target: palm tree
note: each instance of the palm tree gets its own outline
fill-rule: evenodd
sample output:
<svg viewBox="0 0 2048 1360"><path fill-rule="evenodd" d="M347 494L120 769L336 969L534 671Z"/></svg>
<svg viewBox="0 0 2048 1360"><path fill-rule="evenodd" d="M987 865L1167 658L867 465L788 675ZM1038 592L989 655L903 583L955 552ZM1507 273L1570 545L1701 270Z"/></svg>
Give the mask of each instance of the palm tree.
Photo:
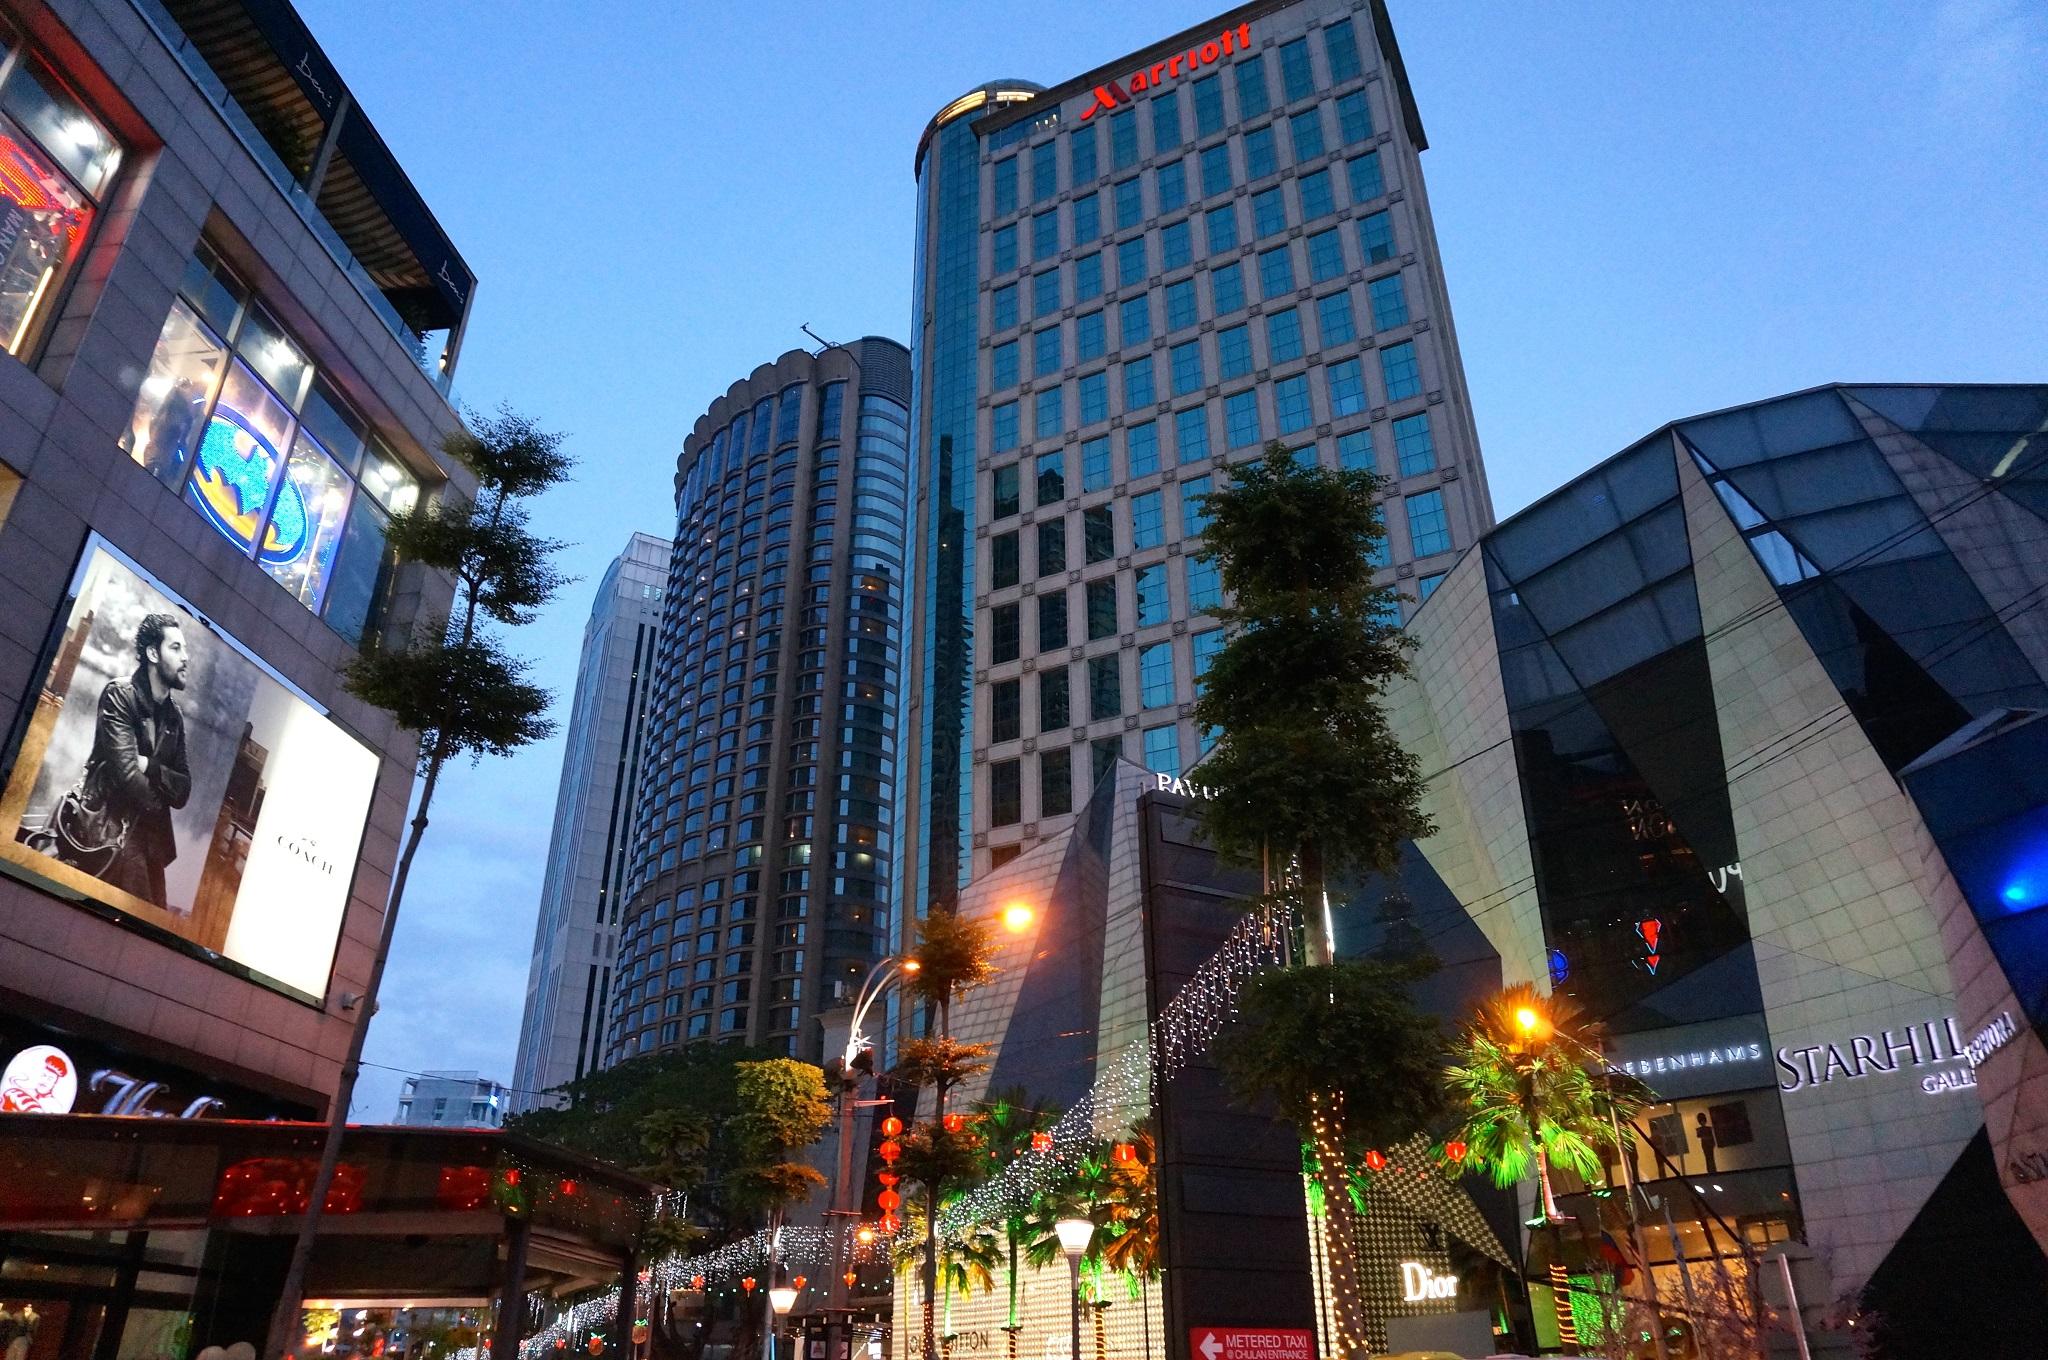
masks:
<svg viewBox="0 0 2048 1360"><path fill-rule="evenodd" d="M1136 1282L1156 1279L1159 1272L1159 1206L1156 1171L1157 1157L1156 1139L1149 1120L1133 1131L1128 1144L1133 1154L1129 1162L1112 1162L1109 1169L1109 1198L1107 1202L1107 1234L1099 1250L1104 1266L1123 1272Z"/></svg>
<svg viewBox="0 0 2048 1360"><path fill-rule="evenodd" d="M1593 1041L1594 1028L1568 998L1539 996L1531 984L1511 986L1481 1005L1456 1046L1456 1061L1444 1074L1463 1121L1456 1137L1468 1145L1467 1159L1452 1166L1459 1171L1483 1169L1499 1187L1512 1187L1533 1173L1537 1179L1539 1219L1550 1248L1549 1274L1561 1339L1567 1354L1577 1354L1564 1257L1564 1238L1552 1180L1553 1169L1563 1168L1594 1184L1610 1162L1625 1153L1621 1131L1646 1104L1640 1088L1607 1072Z"/></svg>
<svg viewBox="0 0 2048 1360"><path fill-rule="evenodd" d="M1052 1118L1018 1086L991 1093L977 1105L977 1127L987 1154L989 1172L995 1175L1031 1150L1034 1136L1050 1127ZM1019 1195L1003 1206L1002 1238L1006 1251L1008 1301L1005 1330L1009 1360L1016 1360L1020 1320L1020 1259L1030 1238L1030 1196Z"/></svg>

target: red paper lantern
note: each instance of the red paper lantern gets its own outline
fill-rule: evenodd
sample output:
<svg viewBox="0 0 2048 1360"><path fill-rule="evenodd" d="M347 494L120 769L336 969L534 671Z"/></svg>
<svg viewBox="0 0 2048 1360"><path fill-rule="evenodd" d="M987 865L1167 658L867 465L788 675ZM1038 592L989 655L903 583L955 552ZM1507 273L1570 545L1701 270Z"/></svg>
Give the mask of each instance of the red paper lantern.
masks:
<svg viewBox="0 0 2048 1360"><path fill-rule="evenodd" d="M892 1171L884 1171L876 1175L879 1183L886 1187L893 1187L900 1183L901 1178L899 1174Z"/></svg>
<svg viewBox="0 0 2048 1360"><path fill-rule="evenodd" d="M1133 1144L1120 1142L1113 1145L1112 1156L1115 1162L1121 1164L1131 1164L1135 1162L1137 1156Z"/></svg>
<svg viewBox="0 0 2048 1360"><path fill-rule="evenodd" d="M635 1322L631 1332L631 1339L635 1345L645 1345L650 1337L650 1327L648 1321L640 1320Z"/></svg>
<svg viewBox="0 0 2048 1360"><path fill-rule="evenodd" d="M516 1186L520 1183L521 1173L518 1168L507 1168L503 1174L505 1184L509 1186ZM566 1348L566 1340L560 1343Z"/></svg>
<svg viewBox="0 0 2048 1360"><path fill-rule="evenodd" d="M1444 1147L1445 1154L1452 1163L1461 1163L1467 1155L1468 1146L1464 1141L1453 1140L1446 1143Z"/></svg>
<svg viewBox="0 0 2048 1360"><path fill-rule="evenodd" d="M601 1336L593 1335L589 1340L587 1344L588 1353L594 1357L601 1356L605 1348L605 1344Z"/></svg>
<svg viewBox="0 0 2048 1360"><path fill-rule="evenodd" d="M904 1129L903 1121L899 1118L892 1115L883 1119L881 1123L881 1130L885 1138L893 1139L901 1135Z"/></svg>
<svg viewBox="0 0 2048 1360"><path fill-rule="evenodd" d="M878 1149L878 1154L886 1164L893 1165L901 1155L901 1146L896 1142L891 1140L883 1142Z"/></svg>
<svg viewBox="0 0 2048 1360"><path fill-rule="evenodd" d="M705 1277L700 1273L693 1275L691 1282L691 1288L695 1290L702 1290L705 1285Z"/></svg>
<svg viewBox="0 0 2048 1360"><path fill-rule="evenodd" d="M1364 1158L1366 1164L1369 1169L1376 1172L1384 1169L1387 1164L1387 1159L1378 1149L1367 1151Z"/></svg>
<svg viewBox="0 0 2048 1360"><path fill-rule="evenodd" d="M1032 1133L1030 1143L1032 1151L1040 1153L1046 1152L1051 1150L1053 1143L1052 1134L1043 1130Z"/></svg>
<svg viewBox="0 0 2048 1360"><path fill-rule="evenodd" d="M805 1288L808 1278L802 1275L796 1275L791 1282L793 1287L799 1291Z"/></svg>
<svg viewBox="0 0 2048 1360"><path fill-rule="evenodd" d="M966 1120L964 1115L952 1111L944 1116L942 1122L945 1131L949 1133L958 1133L964 1128Z"/></svg>
<svg viewBox="0 0 2048 1360"><path fill-rule="evenodd" d="M885 1189L877 1195L876 1204L885 1211L890 1211L900 1206L902 1197L896 1191Z"/></svg>
<svg viewBox="0 0 2048 1360"><path fill-rule="evenodd" d="M900 1227L900 1221L892 1214L885 1214L880 1221L879 1227L882 1232L892 1234L898 1231Z"/></svg>
<svg viewBox="0 0 2048 1360"><path fill-rule="evenodd" d="M856 1273L852 1271L848 1271L842 1277L846 1286L850 1289L854 1286L858 1278Z"/></svg>
<svg viewBox="0 0 2048 1360"><path fill-rule="evenodd" d="M555 1340L554 1347L557 1351L562 1351L567 1349L568 1345L566 1338L559 1337Z"/></svg>
<svg viewBox="0 0 2048 1360"><path fill-rule="evenodd" d="M756 1280L751 1276L742 1278L741 1285L744 1291L750 1294L756 1288Z"/></svg>
<svg viewBox="0 0 2048 1360"><path fill-rule="evenodd" d="M578 1186L576 1180L564 1178L560 1183L561 1193L566 1197L574 1197L578 1192Z"/></svg>

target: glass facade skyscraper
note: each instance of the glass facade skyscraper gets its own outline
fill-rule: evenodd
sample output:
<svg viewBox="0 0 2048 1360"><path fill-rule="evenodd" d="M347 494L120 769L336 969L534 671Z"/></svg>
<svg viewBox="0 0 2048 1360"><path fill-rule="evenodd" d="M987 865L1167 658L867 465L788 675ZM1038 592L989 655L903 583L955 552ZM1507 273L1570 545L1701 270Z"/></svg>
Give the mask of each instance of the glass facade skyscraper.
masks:
<svg viewBox="0 0 2048 1360"><path fill-rule="evenodd" d="M1228 468L1277 440L1333 466L1374 469L1387 477L1388 577L1422 600L1460 549L1491 525L1490 505L1420 170L1425 138L1383 5L1372 0L1250 4L1050 89L1007 81L973 90L937 115L919 145L912 441L918 504L913 692L906 712L900 900L913 918L1063 825L1117 755L1177 775L1206 749L1186 713L1221 632L1209 613L1222 600L1214 572L1198 561L1203 496L1228 482Z"/></svg>
<svg viewBox="0 0 2048 1360"><path fill-rule="evenodd" d="M627 866L632 813L670 557L668 541L636 532L600 580L586 628L571 711L510 1100L514 1112L536 1108L542 1093L596 1069L603 1054L605 1005L609 994Z"/></svg>
<svg viewBox="0 0 2048 1360"><path fill-rule="evenodd" d="M677 463L676 534L666 589L605 1042L606 1062L696 1039L736 1039L817 1060L822 1034L809 1020L889 949L901 632L906 601L909 357L898 342L870 337L813 354L794 350L735 384L699 419Z"/></svg>

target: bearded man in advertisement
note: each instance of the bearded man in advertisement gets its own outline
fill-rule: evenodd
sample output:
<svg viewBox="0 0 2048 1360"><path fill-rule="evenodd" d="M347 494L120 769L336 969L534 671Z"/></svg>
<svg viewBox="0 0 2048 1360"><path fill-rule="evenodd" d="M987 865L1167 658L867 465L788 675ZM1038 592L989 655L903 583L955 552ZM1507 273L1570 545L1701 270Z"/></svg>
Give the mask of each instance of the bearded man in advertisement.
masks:
<svg viewBox="0 0 2048 1360"><path fill-rule="evenodd" d="M191 661L178 616L153 612L138 625L134 645L139 665L129 679L109 681L100 694L93 742L82 782L86 799L127 829L100 878L112 885L160 906L168 906L164 872L177 853L170 811L184 806L191 792L183 716L172 696L186 687Z"/></svg>

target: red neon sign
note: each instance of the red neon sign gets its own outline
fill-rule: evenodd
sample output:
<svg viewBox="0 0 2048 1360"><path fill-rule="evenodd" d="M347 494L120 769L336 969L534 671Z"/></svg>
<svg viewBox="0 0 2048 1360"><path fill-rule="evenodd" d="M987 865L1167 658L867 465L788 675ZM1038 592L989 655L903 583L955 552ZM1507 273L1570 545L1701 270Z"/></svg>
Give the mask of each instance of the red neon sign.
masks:
<svg viewBox="0 0 2048 1360"><path fill-rule="evenodd" d="M1135 72L1120 83L1115 81L1096 86L1093 92L1094 101L1080 115L1084 121L1100 110L1109 110L1130 101L1133 95L1220 60L1236 50L1249 48L1251 41L1249 22L1224 31L1219 37Z"/></svg>

